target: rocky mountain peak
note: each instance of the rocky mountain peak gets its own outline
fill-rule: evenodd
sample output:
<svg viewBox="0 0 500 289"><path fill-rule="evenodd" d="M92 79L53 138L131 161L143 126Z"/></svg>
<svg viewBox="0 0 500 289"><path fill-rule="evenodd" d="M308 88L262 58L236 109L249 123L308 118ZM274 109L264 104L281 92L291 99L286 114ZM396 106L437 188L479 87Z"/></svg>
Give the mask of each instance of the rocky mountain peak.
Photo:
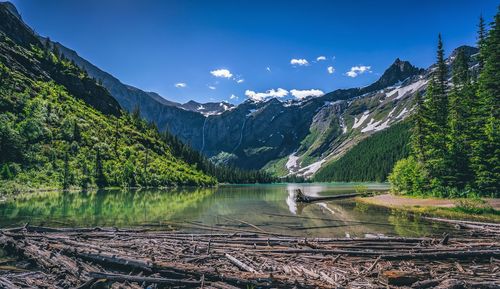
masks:
<svg viewBox="0 0 500 289"><path fill-rule="evenodd" d="M385 71L381 77L378 81L380 83L387 86L403 80L407 78L415 75L419 73L420 69L414 66L408 61L404 61L397 58Z"/></svg>
<svg viewBox="0 0 500 289"><path fill-rule="evenodd" d="M15 5L10 2L6 1L7 2L0 2L0 5L4 6L6 9L16 17L19 19L21 19L21 16L15 6Z"/></svg>
<svg viewBox="0 0 500 289"><path fill-rule="evenodd" d="M386 87L395 85L396 83L404 81L406 79L422 73L424 70L416 67L412 65L409 61L404 61L398 58L396 58L394 62L387 68L383 74L377 81L370 85L362 89L362 92L365 93L376 91Z"/></svg>

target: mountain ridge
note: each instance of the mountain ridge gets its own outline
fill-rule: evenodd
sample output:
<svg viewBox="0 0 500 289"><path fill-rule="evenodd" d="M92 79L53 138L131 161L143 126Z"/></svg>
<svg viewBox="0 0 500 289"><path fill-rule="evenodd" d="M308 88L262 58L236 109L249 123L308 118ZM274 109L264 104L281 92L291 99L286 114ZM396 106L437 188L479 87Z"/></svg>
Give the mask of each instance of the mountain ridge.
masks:
<svg viewBox="0 0 500 289"><path fill-rule="evenodd" d="M218 180L196 168L197 163L187 163L185 155L173 150L175 142L169 140L170 134L160 134L154 125L148 124L137 115L125 113L117 102L105 88L97 83L82 70L60 55L58 50L42 44L17 16L11 13L4 4L0 3L0 165L0 194L10 194L34 189L79 188L118 186L134 186L214 185Z"/></svg>
<svg viewBox="0 0 500 289"><path fill-rule="evenodd" d="M413 94L424 92L432 66L426 69L414 67L410 62L396 58L376 81L365 87L338 89L317 97L312 97L299 101L289 101L283 102L274 98L261 102L247 100L236 106L225 105L224 103L202 103L191 101L182 104L170 101L153 92L146 92L134 87L121 83L118 79L79 56L76 52L65 47L57 42L53 42L65 56L87 71L89 75L101 81L124 109L131 111L137 109L146 120L156 124L161 131L169 131L183 141L212 159L216 163L223 163L249 169L257 169L264 168L271 171L281 171L280 175L295 173L310 176L325 163L337 158L352 147L375 132L382 130L404 119L411 113ZM286 167L290 158L296 159L295 166ZM471 55L477 48L462 46ZM448 57L451 61L455 52Z"/></svg>

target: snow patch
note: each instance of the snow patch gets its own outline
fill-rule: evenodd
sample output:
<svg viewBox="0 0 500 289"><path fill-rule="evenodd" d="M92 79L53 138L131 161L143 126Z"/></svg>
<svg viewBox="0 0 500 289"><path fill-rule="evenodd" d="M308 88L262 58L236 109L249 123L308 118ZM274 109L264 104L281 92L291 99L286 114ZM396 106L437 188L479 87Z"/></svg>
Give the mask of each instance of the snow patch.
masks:
<svg viewBox="0 0 500 289"><path fill-rule="evenodd" d="M384 122L382 124L382 120L378 121L375 122L373 117L365 128L360 131L363 132L363 133L371 131L379 131L385 129L390 126L388 124L390 120L390 118L389 118Z"/></svg>
<svg viewBox="0 0 500 289"><path fill-rule="evenodd" d="M398 119L404 116L407 112L407 108L405 107L398 115L397 117L396 115L396 119Z"/></svg>
<svg viewBox="0 0 500 289"><path fill-rule="evenodd" d="M396 109L398 107L394 107L389 113L387 117L390 118Z"/></svg>
<svg viewBox="0 0 500 289"><path fill-rule="evenodd" d="M422 79L419 80L413 83L402 87L398 87L398 88L391 91L386 94L386 97L392 97L396 95L395 100L400 99L405 95L410 92L416 91L417 90L421 87L427 83L427 81Z"/></svg>
<svg viewBox="0 0 500 289"><path fill-rule="evenodd" d="M369 111L367 111L369 110L365 111L359 120L358 120L356 116L355 119L352 129L358 128L359 126L363 124L363 122L367 119L369 115Z"/></svg>
<svg viewBox="0 0 500 289"><path fill-rule="evenodd" d="M307 166L297 171L297 175L299 176L303 176L305 177L310 176L317 172L321 167L321 165L327 160L323 159L322 159Z"/></svg>
<svg viewBox="0 0 500 289"><path fill-rule="evenodd" d="M347 133L348 128L347 127L345 124L345 121L343 117L340 117L340 125L342 129L343 134Z"/></svg>
<svg viewBox="0 0 500 289"><path fill-rule="evenodd" d="M293 169L298 167L297 160L298 162L299 157L294 154L296 153L291 153L293 154L289 155L288 160L286 164L286 167L290 173Z"/></svg>

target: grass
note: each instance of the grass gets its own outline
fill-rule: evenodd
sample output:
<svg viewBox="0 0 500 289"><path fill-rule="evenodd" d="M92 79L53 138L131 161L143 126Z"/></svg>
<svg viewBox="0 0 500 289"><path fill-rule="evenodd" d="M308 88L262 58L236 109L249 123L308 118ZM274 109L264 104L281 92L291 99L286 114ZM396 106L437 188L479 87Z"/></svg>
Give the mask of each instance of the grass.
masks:
<svg viewBox="0 0 500 289"><path fill-rule="evenodd" d="M417 205L411 206L394 206L381 204L372 200L373 199L360 197L355 199L362 203L363 203L375 206L384 207L397 211L402 211L411 213L417 215L443 218L461 220L465 220L500 223L500 211L493 208L485 201L481 199L458 199L456 202L455 207L446 207L424 206Z"/></svg>

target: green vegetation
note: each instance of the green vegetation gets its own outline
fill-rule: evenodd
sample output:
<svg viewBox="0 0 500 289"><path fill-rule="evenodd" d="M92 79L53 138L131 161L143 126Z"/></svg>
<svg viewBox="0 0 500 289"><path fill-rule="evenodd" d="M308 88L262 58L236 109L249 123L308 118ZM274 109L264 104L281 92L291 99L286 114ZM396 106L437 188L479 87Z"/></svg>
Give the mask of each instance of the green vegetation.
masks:
<svg viewBox="0 0 500 289"><path fill-rule="evenodd" d="M413 206L393 206L379 203L370 198L356 198L357 202L379 207L392 209L391 210L393 214L406 214L411 213L411 215L416 217L423 216L445 218L459 220L468 220L488 222L500 222L500 211L496 210L483 200L478 198L468 199L458 199L456 202L454 207L420 206L417 205Z"/></svg>
<svg viewBox="0 0 500 289"><path fill-rule="evenodd" d="M411 156L397 163L389 178L395 191L403 194L428 195L443 197L500 196L500 130L499 105L500 89L499 85L500 59L500 13L496 13L495 20L487 36L484 22L481 18L479 29L479 75L471 74L468 66L469 60L463 51L458 51L452 67L452 86L448 87L447 78L448 73L444 58L443 44L440 36L438 42L437 63L424 99L420 95L418 98L412 138Z"/></svg>
<svg viewBox="0 0 500 289"><path fill-rule="evenodd" d="M86 187L91 186L103 187L108 186L160 186L183 185L215 185L216 180L173 156L170 149L162 137L152 125L146 123L135 115L124 114L118 117L104 114L68 94L65 88L52 82L33 81L14 71L0 63L1 78L0 83L0 116L2 120L0 126L1 147L2 184L3 190L20 189L19 185L29 188L52 187L68 188L74 186ZM21 87L22 91L14 91Z"/></svg>
<svg viewBox="0 0 500 289"><path fill-rule="evenodd" d="M389 173L397 161L408 155L408 145L410 134L410 123L404 122L396 124L385 130L378 132L362 141L337 160L329 163L320 169L316 174L314 178L315 181L377 181L381 182L386 180Z"/></svg>
<svg viewBox="0 0 500 289"><path fill-rule="evenodd" d="M0 13L3 18L0 33L0 194L14 193L23 191L58 188L62 189L123 186L128 187L154 187L188 185L193 186L210 186L220 182L272 182L268 174L257 171L246 171L215 165L167 132L160 133L154 124L144 121L137 110L129 114L121 110L115 99L100 85L72 62L67 60L48 40L44 45L16 18L0 9Z"/></svg>
<svg viewBox="0 0 500 289"><path fill-rule="evenodd" d="M481 199L476 197L476 198L463 199L459 199L456 203L455 210L461 212L472 214L493 214L500 215L500 212L496 211L492 206L485 201Z"/></svg>

